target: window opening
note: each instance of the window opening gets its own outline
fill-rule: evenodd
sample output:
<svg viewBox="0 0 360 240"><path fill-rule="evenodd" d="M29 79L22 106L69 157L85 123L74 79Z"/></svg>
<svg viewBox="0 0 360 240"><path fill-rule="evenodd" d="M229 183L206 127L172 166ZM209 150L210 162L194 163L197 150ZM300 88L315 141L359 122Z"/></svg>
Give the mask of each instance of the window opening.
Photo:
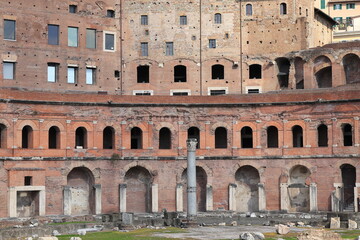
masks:
<svg viewBox="0 0 360 240"><path fill-rule="evenodd" d="M86 149L87 147L87 130L83 127L79 127L76 129L75 136L75 148Z"/></svg>
<svg viewBox="0 0 360 240"><path fill-rule="evenodd" d="M59 64L57 63L48 63L47 72L47 78L48 82L57 82L58 80L58 74Z"/></svg>
<svg viewBox="0 0 360 240"><path fill-rule="evenodd" d="M59 26L57 25L53 25L49 24L48 27L48 44L51 45L59 45Z"/></svg>
<svg viewBox="0 0 360 240"><path fill-rule="evenodd" d="M319 125L317 129L318 135L318 146L321 147L327 147L328 145L328 129L326 125L322 124L320 125Z"/></svg>
<svg viewBox="0 0 360 240"><path fill-rule="evenodd" d="M24 186L32 186L32 176L25 176L24 179Z"/></svg>
<svg viewBox="0 0 360 240"><path fill-rule="evenodd" d="M67 72L67 82L70 83L77 83L78 69L77 67L68 67Z"/></svg>
<svg viewBox="0 0 360 240"><path fill-rule="evenodd" d="M246 16L252 16L253 12L252 14L252 5L251 4L247 4L246 7Z"/></svg>
<svg viewBox="0 0 360 240"><path fill-rule="evenodd" d="M244 148L253 148L253 132L251 128L249 127L243 127L241 130L241 147Z"/></svg>
<svg viewBox="0 0 360 240"><path fill-rule="evenodd" d="M106 16L110 18L115 18L115 11L113 10L108 9L107 11L107 15Z"/></svg>
<svg viewBox="0 0 360 240"><path fill-rule="evenodd" d="M227 132L226 128L222 127L217 127L215 131L215 148L227 148Z"/></svg>
<svg viewBox="0 0 360 240"><path fill-rule="evenodd" d="M209 48L216 48L216 39L209 39Z"/></svg>
<svg viewBox="0 0 360 240"><path fill-rule="evenodd" d="M253 64L249 66L249 78L252 79L261 79L262 77L262 72L261 65L257 64Z"/></svg>
<svg viewBox="0 0 360 240"><path fill-rule="evenodd" d="M186 76L186 66L182 65L178 65L174 67L174 82L185 82L187 81Z"/></svg>
<svg viewBox="0 0 360 240"><path fill-rule="evenodd" d="M142 42L141 45L141 56L148 56L148 43L146 42Z"/></svg>
<svg viewBox="0 0 360 240"><path fill-rule="evenodd" d="M217 24L221 24L222 22L222 17L220 13L216 13L214 16L214 23Z"/></svg>
<svg viewBox="0 0 360 240"><path fill-rule="evenodd" d="M26 149L28 148L32 148L33 146L33 130L30 126L26 125L28 126L24 126L22 130L22 148Z"/></svg>
<svg viewBox="0 0 360 240"><path fill-rule="evenodd" d="M281 3L280 6L280 15L286 15L287 13L287 7L286 3Z"/></svg>
<svg viewBox="0 0 360 240"><path fill-rule="evenodd" d="M4 19L4 39L7 40L16 40L16 21L14 20L10 20Z"/></svg>
<svg viewBox="0 0 360 240"><path fill-rule="evenodd" d="M76 13L77 11L77 5L69 5L69 13Z"/></svg>
<svg viewBox="0 0 360 240"><path fill-rule="evenodd" d="M5 125L4 124L0 124L0 148L6 148L7 146L7 129Z"/></svg>
<svg viewBox="0 0 360 240"><path fill-rule="evenodd" d="M114 34L106 33L105 34L105 50L114 50L115 48L115 39Z"/></svg>
<svg viewBox="0 0 360 240"><path fill-rule="evenodd" d="M212 65L212 79L224 79L224 66L220 64L214 64L216 65Z"/></svg>
<svg viewBox="0 0 360 240"><path fill-rule="evenodd" d="M344 146L352 146L353 144L352 127L350 124L345 124L342 126L343 136L343 142Z"/></svg>
<svg viewBox="0 0 360 240"><path fill-rule="evenodd" d="M131 129L131 149L142 149L142 130L139 128L137 127L135 127Z"/></svg>
<svg viewBox="0 0 360 240"><path fill-rule="evenodd" d="M226 90L210 90L210 95L214 95L212 96L217 95L225 95L226 94Z"/></svg>
<svg viewBox="0 0 360 240"><path fill-rule="evenodd" d="M289 79L290 63L288 59L286 58L277 58L276 61L278 73L277 74L279 85L281 89L287 89L289 85Z"/></svg>
<svg viewBox="0 0 360 240"><path fill-rule="evenodd" d="M68 46L71 47L78 47L78 28L76 27L68 27Z"/></svg>
<svg viewBox="0 0 360 240"><path fill-rule="evenodd" d="M173 42L166 42L166 56L172 56L174 55Z"/></svg>
<svg viewBox="0 0 360 240"><path fill-rule="evenodd" d="M188 139L193 138L197 139L197 143L196 148L199 149L200 147L200 132L199 128L195 127L190 127L188 130Z"/></svg>
<svg viewBox="0 0 360 240"><path fill-rule="evenodd" d="M149 83L149 66L138 66L137 69L137 83Z"/></svg>
<svg viewBox="0 0 360 240"><path fill-rule="evenodd" d="M187 25L187 16L180 16L180 25Z"/></svg>
<svg viewBox="0 0 360 240"><path fill-rule="evenodd" d="M50 129L49 127L48 136L48 148L51 149L59 149L60 147L60 131L58 127L54 126L53 125Z"/></svg>
<svg viewBox="0 0 360 240"><path fill-rule="evenodd" d="M278 129L274 126L269 126L267 129L267 147L270 148L278 148Z"/></svg>
<svg viewBox="0 0 360 240"><path fill-rule="evenodd" d="M293 145L294 149L296 147L303 147L303 131L302 127L301 127L297 125L292 128L293 141Z"/></svg>
<svg viewBox="0 0 360 240"><path fill-rule="evenodd" d="M96 29L86 29L86 48L93 49L97 48L96 47Z"/></svg>
<svg viewBox="0 0 360 240"><path fill-rule="evenodd" d="M171 149L171 131L167 128L163 127L165 128L161 128L159 132L159 149Z"/></svg>
<svg viewBox="0 0 360 240"><path fill-rule="evenodd" d="M103 131L103 149L114 149L114 136L115 132L113 128L111 127L105 127Z"/></svg>
<svg viewBox="0 0 360 240"><path fill-rule="evenodd" d="M86 69L86 84L91 85L95 84L96 80L96 68L92 68L88 67Z"/></svg>
<svg viewBox="0 0 360 240"><path fill-rule="evenodd" d="M146 15L141 15L141 25L148 25L148 16Z"/></svg>
<svg viewBox="0 0 360 240"><path fill-rule="evenodd" d="M11 80L15 79L15 63L13 62L3 62L3 79Z"/></svg>

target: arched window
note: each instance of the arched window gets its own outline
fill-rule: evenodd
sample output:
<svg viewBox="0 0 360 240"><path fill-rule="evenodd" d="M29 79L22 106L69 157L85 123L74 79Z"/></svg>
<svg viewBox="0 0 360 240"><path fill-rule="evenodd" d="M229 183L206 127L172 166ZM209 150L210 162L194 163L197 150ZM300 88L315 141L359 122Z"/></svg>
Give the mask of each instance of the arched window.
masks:
<svg viewBox="0 0 360 240"><path fill-rule="evenodd" d="M241 130L241 147L244 148L253 148L253 132L251 128L249 127L243 127Z"/></svg>
<svg viewBox="0 0 360 240"><path fill-rule="evenodd" d="M261 79L262 77L262 70L261 65L257 64L253 64L249 66L249 78L252 79Z"/></svg>
<svg viewBox="0 0 360 240"><path fill-rule="evenodd" d="M267 129L267 147L270 148L278 148L278 129L274 126L269 126Z"/></svg>
<svg viewBox="0 0 360 240"><path fill-rule="evenodd" d="M75 141L75 148L81 148L86 149L87 147L87 132L86 128L82 127L78 127L76 130Z"/></svg>
<svg viewBox="0 0 360 240"><path fill-rule="evenodd" d="M161 128L159 132L159 149L171 149L171 130L165 127L163 128Z"/></svg>
<svg viewBox="0 0 360 240"><path fill-rule="evenodd" d="M186 74L187 76L187 71L186 66L182 65L178 65L174 67L174 82L185 82L187 81Z"/></svg>
<svg viewBox="0 0 360 240"><path fill-rule="evenodd" d="M303 147L303 130L301 126L297 125L296 125L292 127L293 142L293 146L294 148L297 147Z"/></svg>
<svg viewBox="0 0 360 240"><path fill-rule="evenodd" d="M286 3L281 3L280 6L280 15L286 15L287 13L287 7Z"/></svg>
<svg viewBox="0 0 360 240"><path fill-rule="evenodd" d="M360 67L359 69L360 63L360 59L358 55L350 53L345 56L344 56L342 61L345 74L346 82L346 84L359 83L360 81Z"/></svg>
<svg viewBox="0 0 360 240"><path fill-rule="evenodd" d="M328 145L328 127L324 124L320 124L322 125L319 125L317 129L318 137L318 146L321 147L327 147Z"/></svg>
<svg viewBox="0 0 360 240"><path fill-rule="evenodd" d="M149 83L149 66L145 65L146 66L138 66L137 69L137 83Z"/></svg>
<svg viewBox="0 0 360 240"><path fill-rule="evenodd" d="M212 65L212 79L224 79L224 66L220 64L214 64L216 65Z"/></svg>
<svg viewBox="0 0 360 240"><path fill-rule="evenodd" d="M351 146L353 145L352 126L349 124L343 124L342 126L343 138L343 142L344 146Z"/></svg>
<svg viewBox="0 0 360 240"><path fill-rule="evenodd" d="M5 125L4 124L0 124L0 148L6 148L7 146L7 129Z"/></svg>
<svg viewBox="0 0 360 240"><path fill-rule="evenodd" d="M217 24L221 24L222 22L222 17L220 13L216 13L214 16L214 23Z"/></svg>
<svg viewBox="0 0 360 240"><path fill-rule="evenodd" d="M22 148L33 148L33 131L32 127L27 125L28 126L24 126L22 130Z"/></svg>
<svg viewBox="0 0 360 240"><path fill-rule="evenodd" d="M246 4L246 16L252 16L253 12L252 14L252 5L250 4Z"/></svg>
<svg viewBox="0 0 360 240"><path fill-rule="evenodd" d="M197 144L196 148L199 149L200 147L200 132L199 128L195 127L190 127L188 130L188 140L189 138L193 138L197 139Z"/></svg>
<svg viewBox="0 0 360 240"><path fill-rule="evenodd" d="M49 149L59 149L60 147L60 129L56 126L51 126L48 132L48 145Z"/></svg>
<svg viewBox="0 0 360 240"><path fill-rule="evenodd" d="M215 148L227 148L227 132L226 128L222 127L217 127L215 131Z"/></svg>
<svg viewBox="0 0 360 240"><path fill-rule="evenodd" d="M142 131L141 129L137 127L133 127L131 130L131 149L142 149L142 141L143 143L142 135Z"/></svg>
<svg viewBox="0 0 360 240"><path fill-rule="evenodd" d="M114 149L115 142L114 141L115 130L111 127L107 126L109 127L105 127L103 131L103 149Z"/></svg>

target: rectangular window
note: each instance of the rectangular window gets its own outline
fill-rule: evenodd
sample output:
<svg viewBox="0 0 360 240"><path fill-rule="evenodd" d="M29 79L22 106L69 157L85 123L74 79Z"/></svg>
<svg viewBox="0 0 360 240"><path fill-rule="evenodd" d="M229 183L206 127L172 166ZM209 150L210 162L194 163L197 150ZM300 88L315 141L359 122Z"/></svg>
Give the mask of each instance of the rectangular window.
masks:
<svg viewBox="0 0 360 240"><path fill-rule="evenodd" d="M32 184L32 176L25 176L24 179L24 185L27 186L31 186Z"/></svg>
<svg viewBox="0 0 360 240"><path fill-rule="evenodd" d="M326 5L325 7L325 0L321 0L321 4L320 8L323 9L325 9Z"/></svg>
<svg viewBox="0 0 360 240"><path fill-rule="evenodd" d="M59 45L59 27L60 26L56 25L49 24L48 27L48 44L51 45Z"/></svg>
<svg viewBox="0 0 360 240"><path fill-rule="evenodd" d="M133 90L133 95L153 95L153 90Z"/></svg>
<svg viewBox="0 0 360 240"><path fill-rule="evenodd" d="M109 33L105 33L105 50L109 50L113 51L115 49L114 47L115 45L114 46L115 41L114 43L115 39L114 34Z"/></svg>
<svg viewBox="0 0 360 240"><path fill-rule="evenodd" d="M96 68L91 68L87 67L86 70L86 84L91 85L95 84L96 70Z"/></svg>
<svg viewBox="0 0 360 240"><path fill-rule="evenodd" d="M86 48L95 49L96 47L96 29L86 29Z"/></svg>
<svg viewBox="0 0 360 240"><path fill-rule="evenodd" d="M341 10L342 8L342 4L334 4L333 9L336 10Z"/></svg>
<svg viewBox="0 0 360 240"><path fill-rule="evenodd" d="M250 94L256 93L260 93L260 90L255 88L249 89L251 88L247 89L247 93Z"/></svg>
<svg viewBox="0 0 360 240"><path fill-rule="evenodd" d="M148 56L148 43L146 42L142 42L141 45L141 56Z"/></svg>
<svg viewBox="0 0 360 240"><path fill-rule="evenodd" d="M57 82L58 80L58 72L59 64L57 63L48 63L47 72L47 81L50 82Z"/></svg>
<svg viewBox="0 0 360 240"><path fill-rule="evenodd" d="M69 66L67 70L67 82L70 83L77 83L78 68L74 66Z"/></svg>
<svg viewBox="0 0 360 240"><path fill-rule="evenodd" d="M111 18L115 18L115 11L110 9L108 10L107 11L107 17Z"/></svg>
<svg viewBox="0 0 360 240"><path fill-rule="evenodd" d="M333 18L336 22L341 23L342 23L342 17L335 17Z"/></svg>
<svg viewBox="0 0 360 240"><path fill-rule="evenodd" d="M151 93L149 92L139 92L135 93L135 95L151 95Z"/></svg>
<svg viewBox="0 0 360 240"><path fill-rule="evenodd" d="M148 16L146 15L141 15L141 25L148 25Z"/></svg>
<svg viewBox="0 0 360 240"><path fill-rule="evenodd" d="M173 92L172 95L175 96L187 96L190 94L187 92Z"/></svg>
<svg viewBox="0 0 360 240"><path fill-rule="evenodd" d="M68 27L68 46L71 47L78 47L78 28L76 27Z"/></svg>
<svg viewBox="0 0 360 240"><path fill-rule="evenodd" d="M166 42L166 56L172 56L174 55L173 42Z"/></svg>
<svg viewBox="0 0 360 240"><path fill-rule="evenodd" d="M355 3L349 3L347 4L346 5L346 9L355 9Z"/></svg>
<svg viewBox="0 0 360 240"><path fill-rule="evenodd" d="M69 13L76 13L77 11L77 5L69 5Z"/></svg>
<svg viewBox="0 0 360 240"><path fill-rule="evenodd" d="M226 94L226 90L210 90L210 95L222 95Z"/></svg>
<svg viewBox="0 0 360 240"><path fill-rule="evenodd" d="M187 16L180 16L180 25L187 25Z"/></svg>
<svg viewBox="0 0 360 240"><path fill-rule="evenodd" d="M15 63L13 62L3 62L3 79L6 79L11 80L15 79Z"/></svg>
<svg viewBox="0 0 360 240"><path fill-rule="evenodd" d="M216 39L209 39L209 48L216 48Z"/></svg>
<svg viewBox="0 0 360 240"><path fill-rule="evenodd" d="M16 21L14 20L9 20L5 19L4 22L4 39L7 40L16 40Z"/></svg>

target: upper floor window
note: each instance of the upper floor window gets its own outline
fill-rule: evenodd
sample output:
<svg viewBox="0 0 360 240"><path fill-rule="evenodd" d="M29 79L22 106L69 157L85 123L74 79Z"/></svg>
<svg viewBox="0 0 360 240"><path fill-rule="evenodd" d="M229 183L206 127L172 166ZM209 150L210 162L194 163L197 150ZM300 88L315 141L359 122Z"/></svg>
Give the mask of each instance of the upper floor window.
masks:
<svg viewBox="0 0 360 240"><path fill-rule="evenodd" d="M346 9L355 9L355 3L347 3L346 5Z"/></svg>
<svg viewBox="0 0 360 240"><path fill-rule="evenodd" d="M56 25L49 24L48 27L48 44L53 45L59 45L59 27L60 26Z"/></svg>
<svg viewBox="0 0 360 240"><path fill-rule="evenodd" d="M187 25L187 16L180 16L180 25Z"/></svg>
<svg viewBox="0 0 360 240"><path fill-rule="evenodd" d="M174 54L173 42L166 42L166 56L173 56Z"/></svg>
<svg viewBox="0 0 360 240"><path fill-rule="evenodd" d="M14 20L10 20L4 19L4 39L7 40L16 40L16 21Z"/></svg>
<svg viewBox="0 0 360 240"><path fill-rule="evenodd" d="M96 47L96 29L86 29L86 48L95 49Z"/></svg>
<svg viewBox="0 0 360 240"><path fill-rule="evenodd" d="M6 79L11 80L15 79L15 62L3 62L3 79Z"/></svg>
<svg viewBox="0 0 360 240"><path fill-rule="evenodd" d="M78 73L78 67L74 66L68 66L67 73L68 71L67 76L67 82L70 83L77 83Z"/></svg>
<svg viewBox="0 0 360 240"><path fill-rule="evenodd" d="M222 15L220 13L216 13L214 16L214 23L217 24L221 24L222 22Z"/></svg>
<svg viewBox="0 0 360 240"><path fill-rule="evenodd" d="M186 71L186 66L182 65L176 65L178 66L174 66L174 82L186 82L187 80L186 81L186 77L187 73L186 75L187 69Z"/></svg>
<svg viewBox="0 0 360 240"><path fill-rule="evenodd" d="M59 64L57 63L48 63L47 70L47 81L50 82L58 82L58 76Z"/></svg>
<svg viewBox="0 0 360 240"><path fill-rule="evenodd" d="M211 71L212 77L212 79L224 79L224 66L220 64L214 64L216 65L212 65Z"/></svg>
<svg viewBox="0 0 360 240"><path fill-rule="evenodd" d="M148 56L148 43L146 42L142 42L141 45L141 56Z"/></svg>
<svg viewBox="0 0 360 240"><path fill-rule="evenodd" d="M280 15L286 15L287 13L287 7L286 3L281 3L280 6Z"/></svg>
<svg viewBox="0 0 360 240"><path fill-rule="evenodd" d="M86 84L91 85L95 84L96 76L96 68L92 67L87 67L86 70Z"/></svg>
<svg viewBox="0 0 360 240"><path fill-rule="evenodd" d="M149 66L147 65L143 65L145 66L138 66L137 69L137 83L149 83Z"/></svg>
<svg viewBox="0 0 360 240"><path fill-rule="evenodd" d="M69 5L69 13L76 13L77 11L77 5Z"/></svg>
<svg viewBox="0 0 360 240"><path fill-rule="evenodd" d="M246 4L246 16L252 16L253 12L252 14L252 5L250 4Z"/></svg>
<svg viewBox="0 0 360 240"><path fill-rule="evenodd" d="M107 15L106 16L110 18L115 18L115 11L110 9L107 10Z"/></svg>
<svg viewBox="0 0 360 240"><path fill-rule="evenodd" d="M334 4L333 7L334 10L341 10L342 8L342 4Z"/></svg>
<svg viewBox="0 0 360 240"><path fill-rule="evenodd" d="M209 48L216 48L216 39L209 39Z"/></svg>
<svg viewBox="0 0 360 240"><path fill-rule="evenodd" d="M68 46L71 47L78 47L78 28L76 27L68 27Z"/></svg>
<svg viewBox="0 0 360 240"><path fill-rule="evenodd" d="M148 15L141 15L141 25L148 25Z"/></svg>
<svg viewBox="0 0 360 240"><path fill-rule="evenodd" d="M114 51L115 49L115 38L114 34L110 33L105 33L105 50L107 50Z"/></svg>
<svg viewBox="0 0 360 240"><path fill-rule="evenodd" d="M260 79L262 78L262 74L261 65L257 64L253 64L249 66L249 78L252 79Z"/></svg>
<svg viewBox="0 0 360 240"><path fill-rule="evenodd" d="M320 8L323 9L325 9L326 5L326 4L325 0L321 0L320 4ZM300 13L300 15L301 15L301 14Z"/></svg>

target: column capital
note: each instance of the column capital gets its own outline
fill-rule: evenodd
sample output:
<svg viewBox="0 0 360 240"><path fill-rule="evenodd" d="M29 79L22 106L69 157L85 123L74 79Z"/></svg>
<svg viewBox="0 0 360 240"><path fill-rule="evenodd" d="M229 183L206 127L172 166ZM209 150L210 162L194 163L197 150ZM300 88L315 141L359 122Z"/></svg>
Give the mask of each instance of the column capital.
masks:
<svg viewBox="0 0 360 240"><path fill-rule="evenodd" d="M187 139L187 145L188 151L192 151L195 152L196 150L197 143L197 139L195 138L191 138Z"/></svg>

